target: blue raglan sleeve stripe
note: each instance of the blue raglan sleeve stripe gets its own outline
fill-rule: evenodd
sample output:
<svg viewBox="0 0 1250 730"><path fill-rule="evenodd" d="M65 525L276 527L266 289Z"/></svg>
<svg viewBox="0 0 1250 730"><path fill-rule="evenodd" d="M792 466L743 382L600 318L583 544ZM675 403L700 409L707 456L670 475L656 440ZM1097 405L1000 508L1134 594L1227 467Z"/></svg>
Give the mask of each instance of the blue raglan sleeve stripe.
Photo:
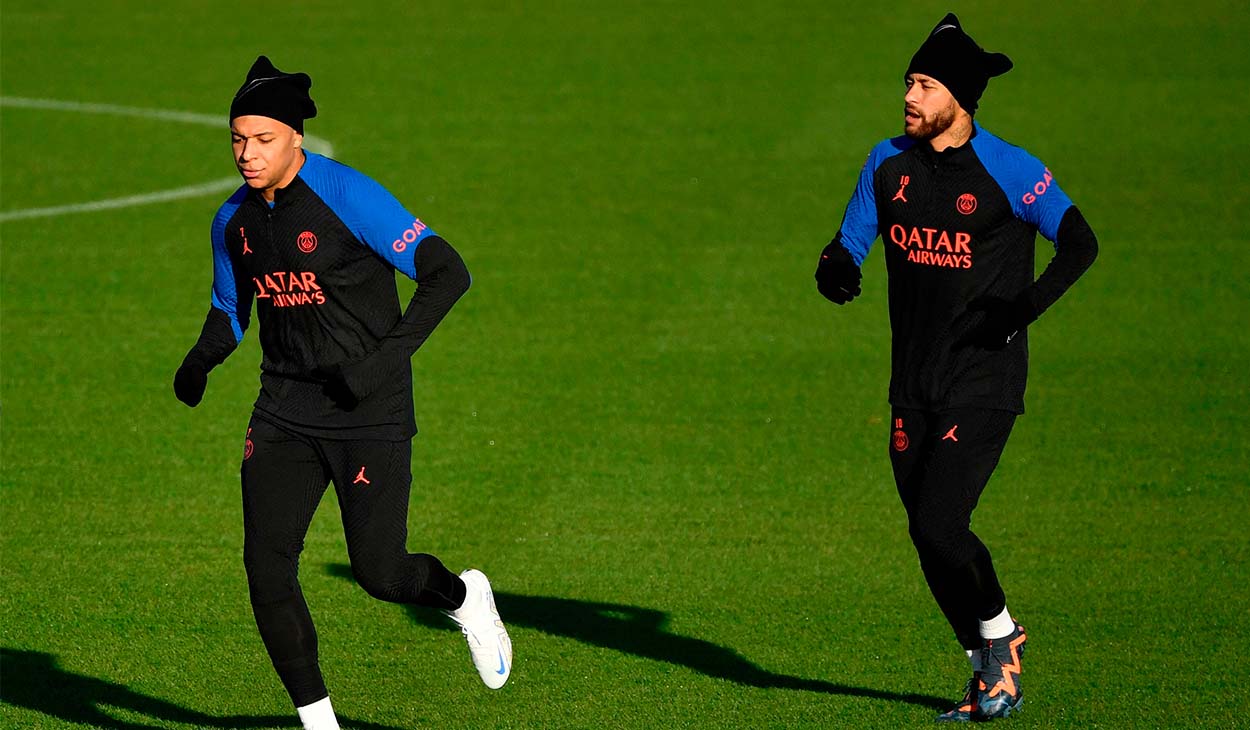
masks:
<svg viewBox="0 0 1250 730"><path fill-rule="evenodd" d="M1054 242L1064 215L1073 203L1043 163L1023 149L1010 144L987 132L978 125L973 145L983 165L1007 196L1016 217L1031 224L1047 239Z"/></svg>
<svg viewBox="0 0 1250 730"><path fill-rule="evenodd" d="M839 230L839 240L858 265L862 265L879 233L874 181L876 171L886 159L902 152L911 145L903 139L896 138L881 142L873 148L863 166L856 187L846 208Z"/></svg>
<svg viewBox="0 0 1250 730"><path fill-rule="evenodd" d="M373 250L393 267L413 279L417 278L414 259L415 249L421 241L436 234L408 210L380 184L358 171L329 159L309 153L312 158L301 175L309 185L348 227L359 240Z"/></svg>
<svg viewBox="0 0 1250 730"><path fill-rule="evenodd" d="M211 306L226 314L230 322L237 343L242 341L244 331L238 315L238 303L237 280L232 262L225 244L225 234L226 226L239 207L247 191L244 185L222 205L214 219L211 231L211 237L213 257L213 282L210 300Z"/></svg>

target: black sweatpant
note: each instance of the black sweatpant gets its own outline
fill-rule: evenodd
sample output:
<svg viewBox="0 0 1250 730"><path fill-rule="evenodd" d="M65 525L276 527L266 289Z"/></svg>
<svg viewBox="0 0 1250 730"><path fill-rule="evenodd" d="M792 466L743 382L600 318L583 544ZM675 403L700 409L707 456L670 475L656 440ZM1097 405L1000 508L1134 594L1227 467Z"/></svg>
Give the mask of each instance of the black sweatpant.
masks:
<svg viewBox="0 0 1250 730"><path fill-rule="evenodd" d="M1005 596L997 578L989 551L970 529L971 514L998 462L1017 415L1009 411L968 408L934 412L894 408L890 434L890 455L898 492L908 516L909 532L930 590L964 649L980 649L979 621L992 618L1005 608Z"/></svg>
<svg viewBox="0 0 1250 730"><path fill-rule="evenodd" d="M244 534L244 561L256 624L277 672L297 708L328 696L318 665L316 633L298 582L298 564L308 526L329 482L334 481L353 574L367 593L381 600L447 609L458 608L464 597L464 583L433 556L406 552L411 455L411 441L352 441L315 438L280 427L254 414L248 429L241 469Z"/></svg>

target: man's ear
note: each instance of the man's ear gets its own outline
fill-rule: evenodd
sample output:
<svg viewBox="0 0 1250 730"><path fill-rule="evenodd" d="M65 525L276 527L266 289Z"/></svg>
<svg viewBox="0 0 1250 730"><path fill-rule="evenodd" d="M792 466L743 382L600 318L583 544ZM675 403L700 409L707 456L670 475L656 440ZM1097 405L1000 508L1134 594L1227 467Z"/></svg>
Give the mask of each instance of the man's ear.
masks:
<svg viewBox="0 0 1250 730"><path fill-rule="evenodd" d="M303 135L299 133L295 133L293 139L293 148L301 148L302 146Z"/></svg>

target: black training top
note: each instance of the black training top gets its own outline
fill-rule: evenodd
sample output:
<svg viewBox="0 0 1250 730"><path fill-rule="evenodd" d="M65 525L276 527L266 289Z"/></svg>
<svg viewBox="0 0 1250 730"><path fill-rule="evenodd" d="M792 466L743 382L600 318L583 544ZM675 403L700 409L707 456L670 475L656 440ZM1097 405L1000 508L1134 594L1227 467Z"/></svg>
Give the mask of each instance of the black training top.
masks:
<svg viewBox="0 0 1250 730"><path fill-rule="evenodd" d="M415 434L410 357L469 284L467 272L455 251L374 180L329 158L308 152L297 177L286 187L276 191L273 205L244 184L220 208L211 226L214 272L210 311L200 338L188 356L208 368L220 363L240 342L249 323L252 301L256 302L263 356L260 393L254 407L258 414L297 430L329 438L405 439ZM394 273L396 268L419 283L416 295L401 318ZM360 402L346 405L326 386L331 373L339 372Z"/></svg>
<svg viewBox="0 0 1250 730"><path fill-rule="evenodd" d="M1046 167L1033 156L975 125L972 139L960 147L940 152L902 136L878 144L868 157L836 238L860 265L879 234L885 243L892 339L892 374L888 399L894 406L927 410L972 406L1023 412L1028 359L1027 337L1023 332L1001 351L952 346L985 315L968 312L968 304L978 297L1029 298L1038 314L1051 304L1092 262L1097 244L1082 217ZM1040 279L1034 283L1034 242L1037 231L1056 244L1057 256Z"/></svg>

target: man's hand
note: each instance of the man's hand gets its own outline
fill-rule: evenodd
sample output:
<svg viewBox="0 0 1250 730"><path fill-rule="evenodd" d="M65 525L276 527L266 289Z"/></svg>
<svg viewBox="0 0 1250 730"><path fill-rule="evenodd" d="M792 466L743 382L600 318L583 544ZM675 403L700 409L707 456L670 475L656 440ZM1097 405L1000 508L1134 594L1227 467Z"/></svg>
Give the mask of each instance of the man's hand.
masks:
<svg viewBox="0 0 1250 730"><path fill-rule="evenodd" d="M990 350L1000 350L1004 348L1038 316L1026 293L1013 300L988 296L977 298L968 305L967 311L971 313L985 313L980 322L962 336L952 346L952 350L971 345Z"/></svg>
<svg viewBox="0 0 1250 730"><path fill-rule="evenodd" d="M189 407L195 407L200 403L206 389L207 381L207 370L197 363L184 361L175 374L174 383L174 391L177 398Z"/></svg>
<svg viewBox="0 0 1250 730"><path fill-rule="evenodd" d="M836 238L822 252L815 275L818 290L825 297L836 304L842 305L849 302L861 293L862 273L850 254Z"/></svg>

